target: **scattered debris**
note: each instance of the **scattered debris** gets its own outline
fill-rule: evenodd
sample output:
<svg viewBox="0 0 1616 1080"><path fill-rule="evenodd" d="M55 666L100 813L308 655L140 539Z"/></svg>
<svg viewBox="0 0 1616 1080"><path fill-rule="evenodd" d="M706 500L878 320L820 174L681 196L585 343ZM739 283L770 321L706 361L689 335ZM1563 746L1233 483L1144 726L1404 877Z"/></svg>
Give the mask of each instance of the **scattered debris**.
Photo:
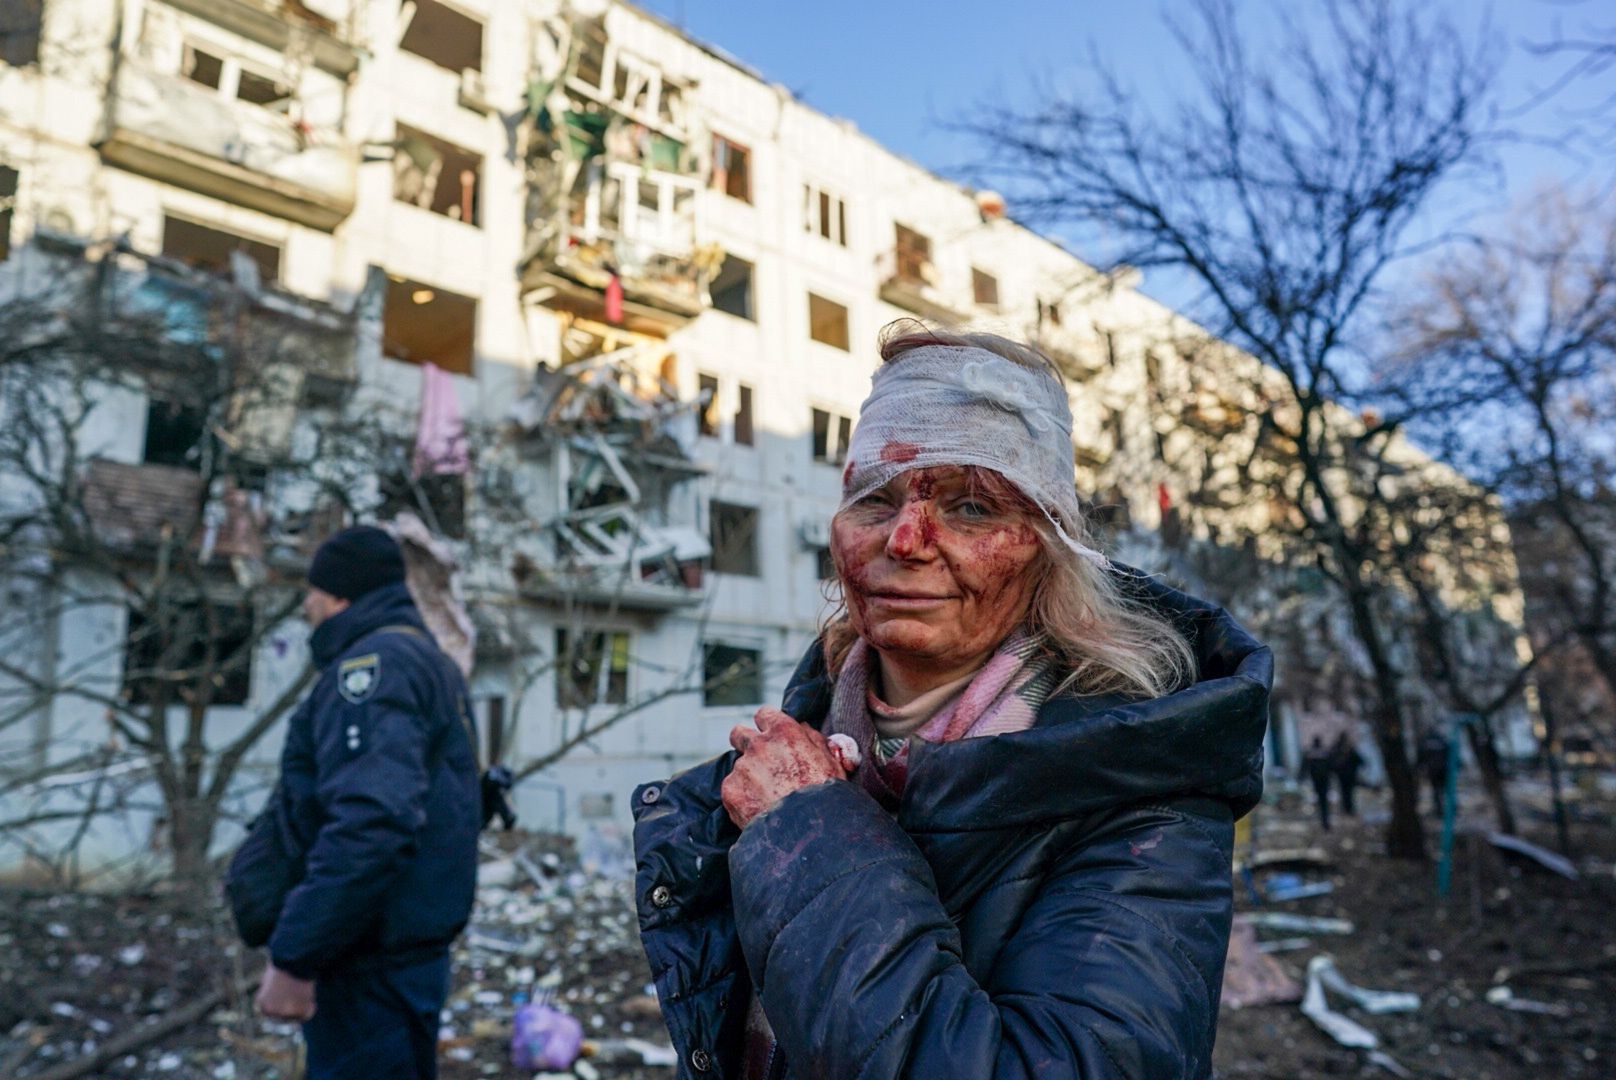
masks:
<svg viewBox="0 0 1616 1080"><path fill-rule="evenodd" d="M1516 1012L1563 1017L1571 1016L1572 1009L1563 1004L1542 1002L1515 997L1511 988L1506 985L1497 985L1488 990L1485 996L1487 1002L1501 1008Z"/></svg>
<svg viewBox="0 0 1616 1080"><path fill-rule="evenodd" d="M1573 881L1579 880L1581 875L1573 863L1562 856L1517 837L1494 831L1487 834L1488 841L1496 847L1525 856L1544 868Z"/></svg>
<svg viewBox="0 0 1616 1080"><path fill-rule="evenodd" d="M1261 943L1258 946L1259 951L1270 954L1280 952L1294 951L1313 947L1313 939L1306 937L1289 937Z"/></svg>
<svg viewBox="0 0 1616 1080"><path fill-rule="evenodd" d="M1308 964L1307 983L1301 1007L1302 1013L1339 1044L1349 1048L1366 1050L1371 1063L1401 1078L1413 1075L1393 1058L1380 1049L1380 1039L1373 1031L1329 1007L1326 989L1345 997L1371 1014L1414 1011L1419 1008L1419 995L1403 992L1366 990L1352 984L1339 974L1332 957L1320 954Z"/></svg>
<svg viewBox="0 0 1616 1080"><path fill-rule="evenodd" d="M1355 932L1354 924L1349 920L1337 918L1300 915L1276 912L1253 912L1242 916L1251 925L1258 928L1308 933L1349 935Z"/></svg>
<svg viewBox="0 0 1616 1080"><path fill-rule="evenodd" d="M1323 849L1316 847L1306 848L1274 849L1256 852L1248 861L1252 870L1287 868L1329 868L1333 863Z"/></svg>
<svg viewBox="0 0 1616 1080"><path fill-rule="evenodd" d="M259 975L255 973L238 981L233 988L220 988L106 1042L87 1053L36 1075L35 1080L72 1080L97 1073L103 1066L200 1020L233 996L238 997L251 993L258 983ZM171 1071L179 1066L181 1059L169 1053L159 1060L157 1068L162 1071Z"/></svg>
<svg viewBox="0 0 1616 1080"><path fill-rule="evenodd" d="M1316 967L1318 961L1328 961L1329 957L1321 955L1309 964L1307 982L1300 1011L1339 1044L1349 1048L1372 1050L1379 1048L1379 1038L1372 1031L1329 1007L1323 982Z"/></svg>
<svg viewBox="0 0 1616 1080"><path fill-rule="evenodd" d="M1334 890L1334 884L1329 882L1304 882L1300 875L1292 873L1271 875L1263 891L1263 898L1269 902L1286 902L1331 894Z"/></svg>
<svg viewBox="0 0 1616 1080"><path fill-rule="evenodd" d="M1316 979L1326 988L1352 1001L1371 1015L1417 1011L1420 1006L1420 997L1415 993L1400 991L1376 991L1358 987L1346 980L1339 972L1333 958L1327 954L1321 954L1309 962L1308 973L1310 981Z"/></svg>

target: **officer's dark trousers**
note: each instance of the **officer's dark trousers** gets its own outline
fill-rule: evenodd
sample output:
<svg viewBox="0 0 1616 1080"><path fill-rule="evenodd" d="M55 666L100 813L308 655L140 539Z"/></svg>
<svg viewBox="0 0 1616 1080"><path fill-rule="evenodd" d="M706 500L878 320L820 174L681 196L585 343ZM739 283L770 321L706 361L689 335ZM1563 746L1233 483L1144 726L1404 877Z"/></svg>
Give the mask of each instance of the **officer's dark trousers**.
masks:
<svg viewBox="0 0 1616 1080"><path fill-rule="evenodd" d="M437 1074L437 1044L440 1012L448 994L450 967L448 955L402 968L341 973L322 977L316 982L316 1015L303 1026L308 1065L307 1080L434 1080Z"/></svg>

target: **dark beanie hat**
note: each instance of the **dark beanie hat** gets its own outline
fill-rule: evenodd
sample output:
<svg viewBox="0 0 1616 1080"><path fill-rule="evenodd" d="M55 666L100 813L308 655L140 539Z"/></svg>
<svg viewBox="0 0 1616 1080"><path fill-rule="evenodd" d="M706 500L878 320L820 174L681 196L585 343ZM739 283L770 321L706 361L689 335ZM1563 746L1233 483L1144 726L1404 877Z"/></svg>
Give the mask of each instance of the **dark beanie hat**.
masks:
<svg viewBox="0 0 1616 1080"><path fill-rule="evenodd" d="M405 565L402 551L396 540L382 529L372 526L357 526L339 532L328 539L318 548L308 571L308 580L311 585L339 598L355 600L379 588L405 581Z"/></svg>

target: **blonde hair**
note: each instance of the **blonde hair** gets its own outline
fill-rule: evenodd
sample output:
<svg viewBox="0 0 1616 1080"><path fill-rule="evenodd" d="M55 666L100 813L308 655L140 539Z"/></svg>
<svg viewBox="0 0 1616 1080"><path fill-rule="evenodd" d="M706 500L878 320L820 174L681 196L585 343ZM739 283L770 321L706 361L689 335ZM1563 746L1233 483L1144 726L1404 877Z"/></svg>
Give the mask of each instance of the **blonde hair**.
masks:
<svg viewBox="0 0 1616 1080"><path fill-rule="evenodd" d="M1023 494L1028 523L1038 536L1041 553L1031 572L1038 576L1025 621L1029 630L1067 673L1056 692L1071 690L1081 694L1121 693L1146 698L1164 696L1192 681L1197 665L1190 644L1173 622L1142 602L1125 596L1114 573L1076 555ZM881 333L880 352L884 363L901 362L905 352L924 345L974 346L1046 376L1065 388L1055 364L1035 347L989 333L941 331L908 319L889 324ZM830 615L821 633L828 669L837 674L857 636L843 604ZM1085 521L1067 523L1075 539L1088 546L1096 546ZM1014 491L1013 485L985 469L983 473Z"/></svg>

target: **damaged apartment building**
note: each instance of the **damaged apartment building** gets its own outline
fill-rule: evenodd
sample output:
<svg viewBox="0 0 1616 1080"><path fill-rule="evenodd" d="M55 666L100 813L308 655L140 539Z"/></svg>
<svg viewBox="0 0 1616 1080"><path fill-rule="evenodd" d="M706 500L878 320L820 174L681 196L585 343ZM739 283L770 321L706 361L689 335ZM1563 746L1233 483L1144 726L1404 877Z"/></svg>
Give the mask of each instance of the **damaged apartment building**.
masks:
<svg viewBox="0 0 1616 1080"><path fill-rule="evenodd" d="M903 316L987 328L1042 343L1073 383L1077 477L1116 528L1240 549L1283 509L1256 497L1206 498L1228 471L1250 467L1241 432L1265 407L1258 377L1232 388L1212 360L1203 333L1139 291L1136 277L1103 274L1007 218L1001 202L933 175L633 5L589 0L0 0L10 27L0 65L0 298L13 295L66 261L143 281L163 279L209 307L301 326L260 369L281 373L281 476L161 386L106 395L82 456L114 507L136 492L178 490L197 514L199 563L223 591L291 579L321 532L352 518L402 520L457 578L432 575L470 671L482 753L521 774L515 802L527 825L621 836L632 785L718 753L730 727L773 701L833 603L827 533L852 425L876 363L879 328ZM40 775L88 747L116 745L130 774L142 768L139 748L112 738L93 694L31 702L24 722L0 730L8 775ZM227 694L213 694L209 739L247 730L299 677L306 635L294 619L267 627L257 607ZM37 664L85 673L116 694L137 651L128 607L108 598L55 621ZM289 467L343 430L363 433L374 459ZM247 757L238 809L254 806L279 750L273 731ZM198 459L231 462L219 484L197 493Z"/></svg>

